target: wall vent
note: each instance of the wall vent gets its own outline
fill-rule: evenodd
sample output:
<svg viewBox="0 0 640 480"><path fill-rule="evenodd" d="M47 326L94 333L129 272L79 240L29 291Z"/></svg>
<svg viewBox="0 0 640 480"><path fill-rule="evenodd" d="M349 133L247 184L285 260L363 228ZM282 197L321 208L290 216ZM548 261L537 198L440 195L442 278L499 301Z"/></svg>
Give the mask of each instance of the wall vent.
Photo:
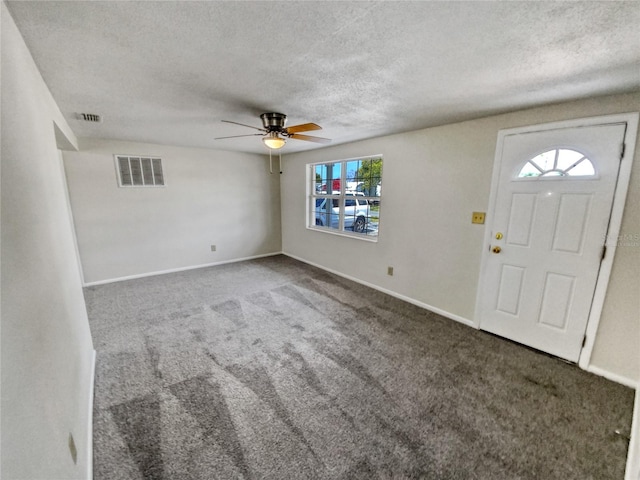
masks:
<svg viewBox="0 0 640 480"><path fill-rule="evenodd" d="M119 186L124 187L157 187L165 185L161 158L153 157L121 155L115 155L117 172Z"/></svg>
<svg viewBox="0 0 640 480"><path fill-rule="evenodd" d="M83 121L96 123L100 123L102 120L101 116L97 114L87 113L76 113L76 118Z"/></svg>

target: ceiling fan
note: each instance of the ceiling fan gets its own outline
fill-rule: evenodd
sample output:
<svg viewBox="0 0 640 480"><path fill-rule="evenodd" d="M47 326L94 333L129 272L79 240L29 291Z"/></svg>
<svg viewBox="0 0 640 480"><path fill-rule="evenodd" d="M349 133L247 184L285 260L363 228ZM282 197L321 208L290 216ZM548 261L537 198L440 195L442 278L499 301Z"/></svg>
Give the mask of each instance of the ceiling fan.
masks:
<svg viewBox="0 0 640 480"><path fill-rule="evenodd" d="M304 132L323 129L319 125L312 123L301 124L289 127L285 127L287 115L281 113L273 112L260 114L263 124L263 128L256 127L232 121L222 120L222 122L240 125L261 131L262 133L243 135L228 136L215 138L215 140L261 135L263 143L270 149L279 149L284 146L288 138L319 143L330 143L331 139L300 134L300 132Z"/></svg>

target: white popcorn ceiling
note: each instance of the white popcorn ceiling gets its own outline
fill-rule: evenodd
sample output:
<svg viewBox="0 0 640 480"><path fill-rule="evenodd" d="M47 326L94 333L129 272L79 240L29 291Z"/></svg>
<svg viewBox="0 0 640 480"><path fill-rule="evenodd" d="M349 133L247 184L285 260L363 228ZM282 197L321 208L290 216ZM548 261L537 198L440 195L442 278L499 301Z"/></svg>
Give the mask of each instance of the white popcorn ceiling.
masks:
<svg viewBox="0 0 640 480"><path fill-rule="evenodd" d="M259 113L273 111L288 114L288 125L315 121L324 129L310 134L331 138L335 144L416 129L567 100L640 90L640 2L255 2L251 1L209 2L12 1L7 4L51 92L78 138L97 137L164 144L266 153L259 136L216 141L213 137L259 133L237 125L221 123L224 119L261 127ZM289 140L282 153L324 147L320 144ZM104 119L99 125L77 121L76 113L99 113Z"/></svg>

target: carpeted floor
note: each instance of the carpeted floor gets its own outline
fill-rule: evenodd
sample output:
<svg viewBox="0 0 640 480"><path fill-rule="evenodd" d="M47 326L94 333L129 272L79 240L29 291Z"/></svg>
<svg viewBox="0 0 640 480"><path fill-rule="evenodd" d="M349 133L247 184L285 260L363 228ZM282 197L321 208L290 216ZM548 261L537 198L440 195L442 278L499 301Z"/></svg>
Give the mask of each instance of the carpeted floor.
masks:
<svg viewBox="0 0 640 480"><path fill-rule="evenodd" d="M95 480L138 479L492 479L623 479L627 440L614 430L629 431L634 392L553 358L478 331L370 289L281 255L257 260L86 288L85 293L97 357L94 421L94 475Z"/></svg>

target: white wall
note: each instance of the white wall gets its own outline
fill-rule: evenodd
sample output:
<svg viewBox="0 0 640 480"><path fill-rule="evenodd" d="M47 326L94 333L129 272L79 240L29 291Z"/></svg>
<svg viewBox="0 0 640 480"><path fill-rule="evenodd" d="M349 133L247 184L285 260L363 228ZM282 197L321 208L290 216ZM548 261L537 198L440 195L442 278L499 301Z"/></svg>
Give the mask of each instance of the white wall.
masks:
<svg viewBox="0 0 640 480"><path fill-rule="evenodd" d="M487 211L497 134L502 129L568 119L640 110L640 93L592 99L533 109L285 156L281 184L283 252L383 288L469 321L473 320L483 242L484 226L471 224L471 211ZM373 154L384 154L380 232L378 243L371 243L305 229L305 163L342 159ZM640 378L638 359L640 340L638 272L640 268L640 244L618 246L608 292L592 357L592 365L603 372L611 373L632 383ZM640 236L640 146L637 151L620 235ZM394 266L394 277L387 276L387 266Z"/></svg>
<svg viewBox="0 0 640 480"><path fill-rule="evenodd" d="M75 252L54 128L56 122L59 137L67 136L66 143L71 145L76 141L42 79L4 3L1 7L1 61L2 75L1 98L2 168L1 191L1 293L2 328L1 347L2 378L1 439L1 477L8 479L66 479L87 478L90 456L88 439L91 375L93 351ZM78 452L78 462L75 466L67 446L70 432L74 437Z"/></svg>
<svg viewBox="0 0 640 480"><path fill-rule="evenodd" d="M91 283L175 269L185 268L279 252L281 245L279 174L269 174L268 157L252 154L94 139L81 139L80 152L64 152L65 167L85 283ZM166 187L154 188L119 188L113 154L150 155L162 157ZM216 244L216 252L211 251L211 244Z"/></svg>

